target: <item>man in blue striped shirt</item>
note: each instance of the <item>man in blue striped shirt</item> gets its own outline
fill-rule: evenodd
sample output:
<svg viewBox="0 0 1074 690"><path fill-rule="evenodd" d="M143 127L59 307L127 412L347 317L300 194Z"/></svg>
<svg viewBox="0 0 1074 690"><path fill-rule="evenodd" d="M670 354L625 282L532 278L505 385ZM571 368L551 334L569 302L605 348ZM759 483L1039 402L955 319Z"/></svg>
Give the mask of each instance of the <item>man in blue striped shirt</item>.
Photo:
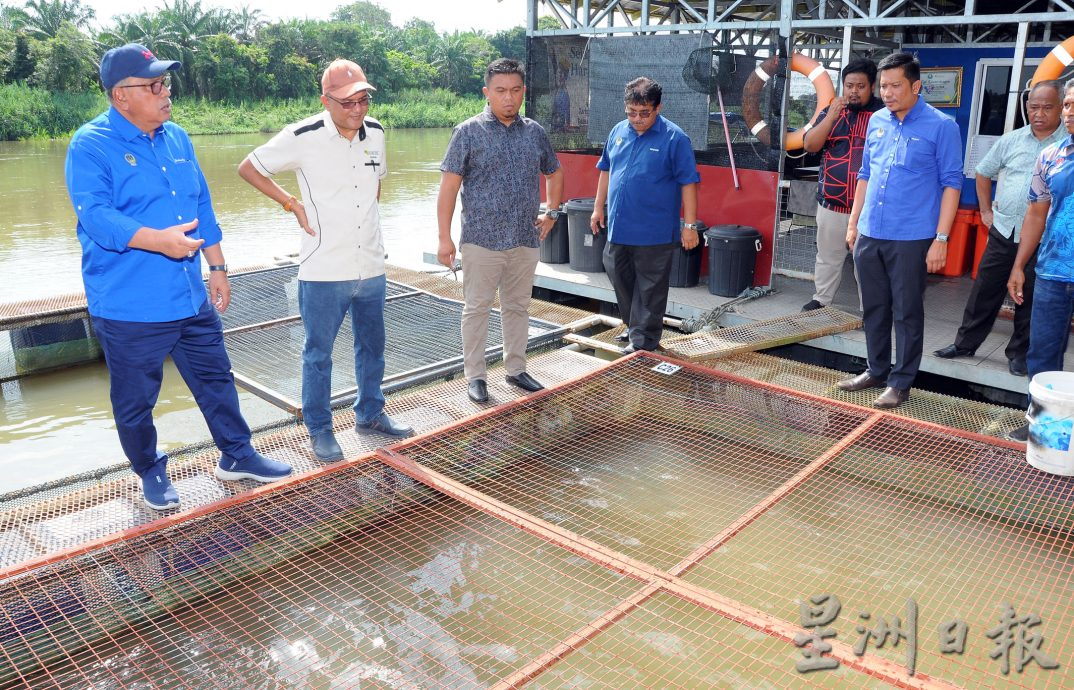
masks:
<svg viewBox="0 0 1074 690"><path fill-rule="evenodd" d="M924 101L921 95L920 65L913 55L897 52L879 62L881 97L887 109L874 114L870 120L854 203L848 224L847 243L852 249L860 284L869 368L860 375L840 382L837 387L848 391L887 386L873 404L880 409L891 409L907 401L923 352L924 310L923 297L926 273L939 271L946 262L948 233L955 216L962 185L961 140L957 124ZM891 330L894 323L897 341L896 360L892 366Z"/></svg>
<svg viewBox="0 0 1074 690"><path fill-rule="evenodd" d="M178 507L179 497L166 472L167 455L159 451L152 413L159 394L165 358L170 355L199 405L222 456L215 472L221 480L251 479L266 483L290 475L290 466L262 456L251 446L251 432L241 413L218 313L228 307L230 292L219 229L205 180L186 132L170 121L170 72L180 68L180 62L159 60L142 45L130 44L106 52L100 64L100 77L112 107L80 128L70 142L65 168L66 183L78 220L76 232L83 251L82 268L89 313L108 365L113 413L123 451L141 480L146 503L157 511ZM202 280L201 253L210 263L209 300Z"/></svg>

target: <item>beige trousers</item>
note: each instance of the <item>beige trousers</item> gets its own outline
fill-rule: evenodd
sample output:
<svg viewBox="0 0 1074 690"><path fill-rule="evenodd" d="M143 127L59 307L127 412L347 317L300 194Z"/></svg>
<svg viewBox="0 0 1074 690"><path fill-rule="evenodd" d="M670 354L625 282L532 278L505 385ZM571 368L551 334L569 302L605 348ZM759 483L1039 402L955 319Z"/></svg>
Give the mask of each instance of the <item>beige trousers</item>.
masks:
<svg viewBox="0 0 1074 690"><path fill-rule="evenodd" d="M461 327L464 361L464 374L468 380L485 379L487 375L485 353L488 342L488 328L489 314L498 289L500 302L505 367L507 375L517 375L526 371L526 352L529 330L528 308L532 292L534 274L539 257L539 248L519 247L501 251L489 250L473 244L465 244L460 249L462 257L464 304Z"/></svg>
<svg viewBox="0 0 1074 690"><path fill-rule="evenodd" d="M817 250L814 277L816 290L813 299L825 306L831 306L840 285L844 262L848 253L846 237L849 215L830 210L818 203L816 216L817 230L816 240Z"/></svg>

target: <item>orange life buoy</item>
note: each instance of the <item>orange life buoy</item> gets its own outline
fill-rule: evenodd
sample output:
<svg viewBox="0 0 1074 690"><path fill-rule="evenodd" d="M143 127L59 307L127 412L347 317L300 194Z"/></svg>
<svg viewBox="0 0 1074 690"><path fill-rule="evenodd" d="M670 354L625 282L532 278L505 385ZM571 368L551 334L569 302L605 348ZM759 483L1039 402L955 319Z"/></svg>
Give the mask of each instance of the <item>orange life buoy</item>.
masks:
<svg viewBox="0 0 1074 690"><path fill-rule="evenodd" d="M763 143L767 145L771 142L768 125L762 118L759 105L761 92L765 84L775 72L779 64L779 58L774 56L769 58L758 65L748 79L743 89L743 116L751 132ZM830 75L818 62L800 53L793 53L791 61L791 69L796 72L805 76L811 81L817 94L817 107L810 120L810 124L822 110L827 107L835 96L835 90ZM782 145L785 150L801 149L804 144L804 135L811 126L808 122L805 127L792 132L787 132Z"/></svg>
<svg viewBox="0 0 1074 690"><path fill-rule="evenodd" d="M1030 85L1031 88L1041 81L1058 79L1066 67L1074 61L1074 35L1053 48L1051 52L1041 61L1033 75Z"/></svg>

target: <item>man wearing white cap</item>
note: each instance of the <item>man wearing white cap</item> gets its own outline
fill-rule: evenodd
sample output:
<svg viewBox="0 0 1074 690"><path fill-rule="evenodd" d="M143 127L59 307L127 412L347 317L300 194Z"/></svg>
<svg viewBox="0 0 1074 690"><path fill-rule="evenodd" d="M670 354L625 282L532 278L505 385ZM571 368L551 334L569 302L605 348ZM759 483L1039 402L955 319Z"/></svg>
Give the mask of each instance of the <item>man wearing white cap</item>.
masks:
<svg viewBox="0 0 1074 690"><path fill-rule="evenodd" d="M214 213L208 187L187 134L171 120L170 73L181 68L178 61L160 60L144 46L132 43L107 51L100 62L100 77L111 108L78 129L69 145L65 168L66 183L76 215L88 309L110 373L110 395L115 423L123 451L141 482L145 503L157 511L178 508L181 496L167 475L168 456L157 449L157 434L152 414L160 392L165 358L170 355L201 409L221 457L214 474L222 480L275 481L291 474L291 466L260 455L251 444L251 430L242 417L219 315L230 303L230 289L221 241L222 233ZM209 263L208 299L202 277L202 253Z"/></svg>
<svg viewBox="0 0 1074 690"><path fill-rule="evenodd" d="M357 432L403 437L412 435L414 429L387 416L381 386L384 372L385 329L383 316L386 284L383 243L378 204L381 180L387 173L383 126L368 115L374 89L358 64L347 60L334 60L322 74L322 101L324 111L292 124L247 156L238 169L240 176L295 217L303 232L299 263L299 307L306 335L302 358L302 411L315 457L325 463L340 460L344 455L334 435L330 405L333 343L346 314L351 314L355 372L359 393L354 405ZM283 171L295 171L301 201L270 178Z"/></svg>

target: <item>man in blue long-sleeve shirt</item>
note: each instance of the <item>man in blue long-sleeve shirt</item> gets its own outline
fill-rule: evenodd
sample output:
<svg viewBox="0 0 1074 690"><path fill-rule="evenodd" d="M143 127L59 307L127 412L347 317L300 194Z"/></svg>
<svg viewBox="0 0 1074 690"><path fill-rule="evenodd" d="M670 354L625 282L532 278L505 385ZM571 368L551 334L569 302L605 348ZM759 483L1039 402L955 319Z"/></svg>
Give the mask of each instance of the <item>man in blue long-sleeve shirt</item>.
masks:
<svg viewBox="0 0 1074 690"><path fill-rule="evenodd" d="M847 243L852 248L861 290L869 369L860 375L840 382L837 387L848 391L887 386L873 406L890 410L906 401L919 367L923 349L925 275L940 270L946 262L948 233L955 216L962 184L961 137L956 123L925 102L921 96L920 65L910 53L895 53L879 62L880 92L887 110L876 112L870 120L854 203L848 224ZM893 367L891 333L893 323L896 331L896 359Z"/></svg>
<svg viewBox="0 0 1074 690"><path fill-rule="evenodd" d="M289 475L291 467L258 454L250 443L251 431L242 416L218 312L226 309L231 296L221 238L207 185L187 134L170 120L170 71L179 69L180 62L159 60L142 45L128 44L105 53L99 73L112 107L80 128L70 142L65 168L66 183L77 217L77 236L83 249L82 268L89 313L108 365L113 413L123 451L141 480L145 502L157 511L178 507L180 499L166 472L167 456L157 450L157 436L152 414L160 390L164 360L169 354L197 401L222 456L215 474L222 480L252 479L266 483ZM201 253L208 259L210 274L208 299L201 275Z"/></svg>

